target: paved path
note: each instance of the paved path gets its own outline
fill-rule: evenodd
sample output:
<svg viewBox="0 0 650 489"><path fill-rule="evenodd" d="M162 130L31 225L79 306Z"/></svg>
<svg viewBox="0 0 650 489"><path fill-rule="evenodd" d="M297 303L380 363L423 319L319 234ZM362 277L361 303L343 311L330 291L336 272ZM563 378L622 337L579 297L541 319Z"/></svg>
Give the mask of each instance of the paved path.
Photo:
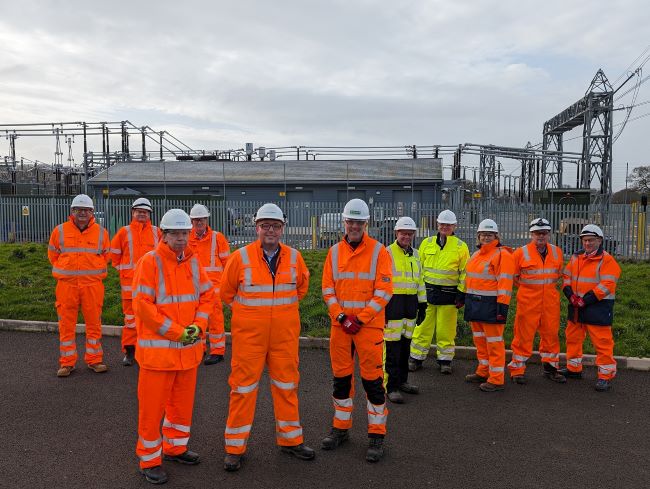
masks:
<svg viewBox="0 0 650 489"><path fill-rule="evenodd" d="M355 411L351 441L332 453L317 449L317 459L311 462L298 461L282 453L274 446L274 424L267 376L260 385L257 414L243 470L233 474L222 471L223 449L222 437L227 411L227 366L201 366L190 447L202 455L202 464L192 467L166 463L171 480L165 487L192 488L400 488L409 487L472 488L641 488L650 486L650 373L626 370L620 372L610 393L597 393L593 388L595 369L587 369L586 379L559 386L542 378L539 364L529 367L530 383L525 386L509 384L504 392L486 394L461 379L474 368L471 362L457 361L453 376L441 376L427 360L424 370L412 374L411 380L421 386L422 394L408 397L408 404L390 406L387 454L378 465L365 463L365 418L362 408ZM134 451L137 419L136 398L137 368L122 368L117 337L103 340L110 372L97 375L81 364L68 379L56 378L58 337L48 333L0 332L0 356L3 368L0 405L0 486L15 489L39 487L60 488L125 488L150 487L138 472ZM316 449L329 428L331 417L329 358L324 350L301 351L301 409L306 443ZM363 406L361 385L357 387L357 408Z"/></svg>

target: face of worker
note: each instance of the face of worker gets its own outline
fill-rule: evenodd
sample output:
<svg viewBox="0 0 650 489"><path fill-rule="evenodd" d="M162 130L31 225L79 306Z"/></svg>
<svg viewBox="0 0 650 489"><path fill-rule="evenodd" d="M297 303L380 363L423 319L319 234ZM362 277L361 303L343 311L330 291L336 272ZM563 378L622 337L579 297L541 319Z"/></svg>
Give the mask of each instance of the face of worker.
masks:
<svg viewBox="0 0 650 489"><path fill-rule="evenodd" d="M208 219L206 218L194 218L190 221L192 221L192 225L195 232L197 234L201 235L205 233L207 229L208 223Z"/></svg>
<svg viewBox="0 0 650 489"><path fill-rule="evenodd" d="M88 226L90 219L93 217L94 213L93 209L88 208L74 207L72 210L72 216L76 226L82 229Z"/></svg>
<svg viewBox="0 0 650 489"><path fill-rule="evenodd" d="M531 237L531 241L536 247L541 248L546 247L550 240L550 231L546 230L537 230L530 233Z"/></svg>
<svg viewBox="0 0 650 489"><path fill-rule="evenodd" d="M256 229L257 235L263 247L273 248L278 246L281 237L283 233L284 225L281 221L270 219L264 219L256 222Z"/></svg>
<svg viewBox="0 0 650 489"><path fill-rule="evenodd" d="M480 244L482 245L486 245L496 240L497 238L497 234L492 232L479 232L478 235L478 239Z"/></svg>
<svg viewBox="0 0 650 489"><path fill-rule="evenodd" d="M145 223L149 222L150 218L150 213L148 210L142 209L133 209L132 212L132 217L136 222Z"/></svg>
<svg viewBox="0 0 650 489"><path fill-rule="evenodd" d="M397 230L396 233L396 238L398 245L402 248L406 249L412 246L412 243L415 236L415 231L407 230Z"/></svg>
<svg viewBox="0 0 650 489"><path fill-rule="evenodd" d="M170 248L173 251L178 255L184 252L188 244L189 234L189 230L170 230L163 233L163 240Z"/></svg>
<svg viewBox="0 0 650 489"><path fill-rule="evenodd" d="M349 219L345 219L344 222L345 233L347 236L349 241L355 243L360 242L362 239L367 226L367 221L355 220Z"/></svg>
<svg viewBox="0 0 650 489"><path fill-rule="evenodd" d="M439 232L441 236L445 236L446 237L452 235L456 228L456 224L452 224L438 223L437 226L438 232Z"/></svg>
<svg viewBox="0 0 650 489"><path fill-rule="evenodd" d="M586 253L590 253L597 250L602 242L602 238L594 236L583 236L581 239L582 245Z"/></svg>

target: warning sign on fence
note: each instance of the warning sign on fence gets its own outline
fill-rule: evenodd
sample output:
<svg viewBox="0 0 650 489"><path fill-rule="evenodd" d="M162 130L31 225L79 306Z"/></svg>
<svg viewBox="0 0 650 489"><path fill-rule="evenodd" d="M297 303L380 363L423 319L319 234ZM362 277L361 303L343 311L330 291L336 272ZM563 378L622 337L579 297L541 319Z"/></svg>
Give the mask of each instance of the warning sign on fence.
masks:
<svg viewBox="0 0 650 489"><path fill-rule="evenodd" d="M30 215L30 211L29 206L23 205L22 208L22 216L27 217Z"/></svg>

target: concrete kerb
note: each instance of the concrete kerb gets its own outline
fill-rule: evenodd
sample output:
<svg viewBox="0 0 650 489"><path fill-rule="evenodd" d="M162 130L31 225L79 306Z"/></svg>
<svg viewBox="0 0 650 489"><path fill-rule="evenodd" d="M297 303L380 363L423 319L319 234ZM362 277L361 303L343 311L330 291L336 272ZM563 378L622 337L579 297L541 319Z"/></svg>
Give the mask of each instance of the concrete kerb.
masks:
<svg viewBox="0 0 650 489"><path fill-rule="evenodd" d="M7 331L38 332L44 332L53 333L58 331L58 323L54 322L0 319L0 331ZM617 366L621 369L629 369L643 371L650 371L650 358L644 358L616 356ZM300 337L300 348L323 349L329 349L329 338ZM476 358L476 350L474 347L462 346L457 346L455 354L456 358L472 360ZM107 325L102 325L102 334L105 336L121 336L122 326ZM595 366L595 355L590 355L586 354L583 358L583 365L588 366ZM528 361L531 363L539 363L539 357L535 351L532 358ZM83 333L85 330L85 324L78 324L76 329L77 333ZM561 359L564 363L566 359L564 354L561 354ZM230 333L226 333L227 341L230 342ZM506 352L508 359L511 355L511 351L507 350ZM431 351L435 352L435 345L432 345Z"/></svg>

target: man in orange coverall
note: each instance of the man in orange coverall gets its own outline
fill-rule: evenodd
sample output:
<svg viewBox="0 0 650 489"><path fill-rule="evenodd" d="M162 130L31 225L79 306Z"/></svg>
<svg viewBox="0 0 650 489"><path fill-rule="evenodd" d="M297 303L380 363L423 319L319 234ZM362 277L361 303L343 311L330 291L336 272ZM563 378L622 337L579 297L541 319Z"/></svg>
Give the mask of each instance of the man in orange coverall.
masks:
<svg viewBox="0 0 650 489"><path fill-rule="evenodd" d="M107 277L107 264L109 256L109 234L93 217L94 206L92 199L83 193L74 197L71 206L71 215L68 221L55 227L51 234L48 249L48 258L52 265L52 276L57 279L56 294L56 306L59 322L60 351L58 377L68 377L74 368L78 357L76 347L75 336L78 313L80 306L86 325L86 339L84 360L90 369L98 373L107 372L107 367L103 362L101 319L104 296L103 280Z"/></svg>
<svg viewBox="0 0 650 489"><path fill-rule="evenodd" d="M137 338L135 326L135 318L132 303L132 284L135 266L140 258L146 253L154 249L160 241L161 233L158 227L152 225L150 220L153 209L150 201L145 198L138 198L133 203L131 209L132 220L130 224L119 229L111 242L111 260L114 267L119 270L124 321L124 325L122 329L122 349L125 354L122 363L125 367L133 365Z"/></svg>
<svg viewBox="0 0 650 489"><path fill-rule="evenodd" d="M367 400L368 428L369 445L366 454L366 460L373 463L379 461L383 455L383 444L388 414L384 384L383 351L384 342L385 308L393 295L392 270L392 260L384 246L366 234L367 224L370 216L367 204L362 199L353 199L345 205L342 215L346 234L341 241L330 248L323 268L322 283L322 292L331 320L330 352L333 374L333 399L334 411L333 426L328 436L323 439L321 447L326 450L334 449L349 438L349 430L352 426L352 418L354 391L353 376L355 351L358 355L361 377Z"/></svg>
<svg viewBox="0 0 650 489"><path fill-rule="evenodd" d="M514 325L514 336L511 344L512 352L512 359L508 366L512 382L519 384L526 384L526 362L532 354L533 341L536 331L540 336L539 351L543 366L544 376L558 383L565 383L567 378L558 372L559 364L560 344L558 335L560 320L560 296L557 284L564 266L562 249L550 243L551 226L549 221L543 218L536 218L530 224L531 242L515 251L513 255L515 266L515 285L518 285L517 298L517 307Z"/></svg>
<svg viewBox="0 0 650 489"><path fill-rule="evenodd" d="M189 212L193 227L190 236L189 246L199 258L201 265L206 272L214 287L215 299L215 307L209 318L208 329L206 337L208 354L204 360L204 365L212 365L223 361L223 356L225 352L225 340L224 319L220 294L220 283L223 270L230 253L228 241L222 233L212 230L208 224L210 213L203 204L195 204Z"/></svg>
<svg viewBox="0 0 650 489"><path fill-rule="evenodd" d="M199 463L199 455L186 448L189 440L198 366L203 356L203 341L201 337L213 308L213 287L197 258L187 246L191 224L189 216L181 209L170 209L161 219L160 226L163 232L162 241L155 250L145 254L137 264L133 282L133 306L135 314L138 343L136 358L140 366L138 387L139 414L136 453L140 460L140 469L148 482L160 485L169 479L161 464L161 457L184 464L193 465ZM160 424L164 414L162 438L160 434Z"/></svg>
<svg viewBox="0 0 650 489"><path fill-rule="evenodd" d="M596 364L598 368L598 379L594 388L600 392L609 391L611 380L616 376L616 362L614 358L614 342L612 332L613 312L616 288L622 270L615 259L603 249L603 230L595 224L588 224L581 230L580 237L583 248L572 255L564 271L563 292L569 301L566 332L567 358L567 366L559 371L568 378L582 378L582 348L587 332L596 351Z"/></svg>
<svg viewBox="0 0 650 489"><path fill-rule="evenodd" d="M478 366L475 373L464 377L467 382L480 383L479 389L486 392L504 390L505 348L503 335L512 293L514 266L511 250L500 243L497 224L492 219L485 219L479 225L477 231L480 249L472 255L466 266L466 291L464 319L470 323L477 352Z"/></svg>
<svg viewBox="0 0 650 489"><path fill-rule="evenodd" d="M309 273L300 252L279 242L287 219L276 204L266 203L256 212L255 221L258 240L234 252L228 260L221 282L221 299L232 308L231 332L232 342L232 361L229 382L231 388L229 410L225 433L225 449L224 470L235 471L240 469L253 422L259 381L265 364L268 368L276 423L276 442L284 452L303 460L312 460L315 455L314 450L304 445L299 413L297 389L299 381L298 358L300 323L298 302L308 293Z"/></svg>

